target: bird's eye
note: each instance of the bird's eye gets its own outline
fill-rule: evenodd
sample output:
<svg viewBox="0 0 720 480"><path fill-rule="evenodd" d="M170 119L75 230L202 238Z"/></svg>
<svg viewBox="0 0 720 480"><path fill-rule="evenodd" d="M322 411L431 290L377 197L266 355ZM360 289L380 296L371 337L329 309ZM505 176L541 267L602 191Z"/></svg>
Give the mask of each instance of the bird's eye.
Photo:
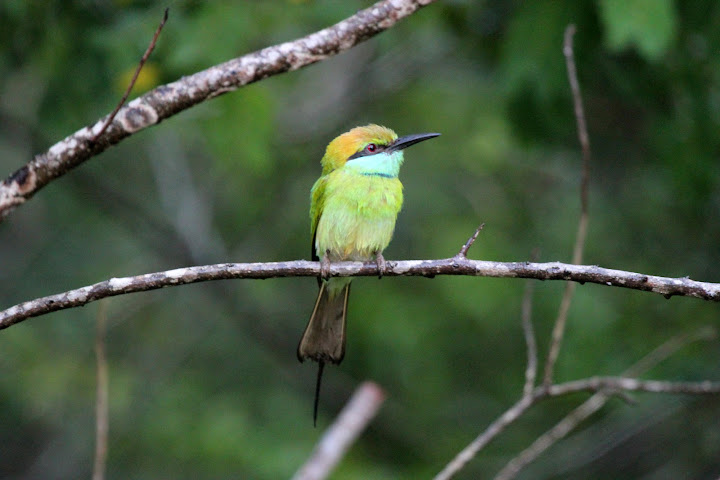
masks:
<svg viewBox="0 0 720 480"><path fill-rule="evenodd" d="M377 149L377 145L373 143L371 143L367 145L365 149L367 152L372 153L376 151Z"/></svg>

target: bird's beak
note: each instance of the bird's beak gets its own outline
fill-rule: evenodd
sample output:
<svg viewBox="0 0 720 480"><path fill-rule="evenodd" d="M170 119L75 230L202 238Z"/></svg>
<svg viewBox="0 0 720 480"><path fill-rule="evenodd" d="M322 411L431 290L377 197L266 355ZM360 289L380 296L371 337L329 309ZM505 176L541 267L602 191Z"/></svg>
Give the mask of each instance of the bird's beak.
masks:
<svg viewBox="0 0 720 480"><path fill-rule="evenodd" d="M439 133L424 133L420 134L414 134L400 137L393 142L385 151L388 152L398 151L406 148L417 143L424 141L428 139L434 138L440 135Z"/></svg>

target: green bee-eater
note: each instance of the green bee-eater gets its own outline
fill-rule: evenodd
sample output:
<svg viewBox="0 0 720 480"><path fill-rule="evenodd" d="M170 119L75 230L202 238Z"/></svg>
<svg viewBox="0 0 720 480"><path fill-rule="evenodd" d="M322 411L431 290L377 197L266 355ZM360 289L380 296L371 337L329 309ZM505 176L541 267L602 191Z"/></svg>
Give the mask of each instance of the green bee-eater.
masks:
<svg viewBox="0 0 720 480"><path fill-rule="evenodd" d="M367 125L350 130L330 142L322 159L322 174L312 187L310 212L312 239L312 258L322 262L319 294L309 321L298 347L297 356L301 362L308 358L319 363L314 406L314 422L317 415L318 400L323 369L326 362L338 364L343 360L345 345L347 308L351 279L346 277L329 278L330 262L376 260L380 276L384 271L386 263L381 253L388 245L392 237L397 216L403 204L403 187L397 176L403 161L403 149L419 142L436 137L438 133L417 134L399 137L392 130L378 125Z"/></svg>

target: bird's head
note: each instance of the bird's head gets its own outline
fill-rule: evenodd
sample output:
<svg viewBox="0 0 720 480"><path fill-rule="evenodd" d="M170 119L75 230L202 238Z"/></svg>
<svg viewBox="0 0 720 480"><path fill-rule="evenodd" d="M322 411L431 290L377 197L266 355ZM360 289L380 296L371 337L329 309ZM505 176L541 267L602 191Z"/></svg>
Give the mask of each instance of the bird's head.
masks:
<svg viewBox="0 0 720 480"><path fill-rule="evenodd" d="M331 141L322 160L323 175L346 166L370 172L377 170L382 173L393 173L395 177L403 160L402 149L427 139L434 138L440 134L435 133L417 134L400 137L391 129L373 124L365 126L356 127Z"/></svg>

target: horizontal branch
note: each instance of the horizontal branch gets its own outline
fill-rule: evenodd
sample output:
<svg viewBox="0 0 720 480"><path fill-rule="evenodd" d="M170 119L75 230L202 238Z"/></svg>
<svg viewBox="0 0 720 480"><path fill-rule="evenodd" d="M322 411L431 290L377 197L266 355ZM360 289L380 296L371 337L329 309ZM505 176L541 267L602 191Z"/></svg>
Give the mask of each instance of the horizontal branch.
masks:
<svg viewBox="0 0 720 480"><path fill-rule="evenodd" d="M720 394L720 382L702 381L696 382L649 380L643 380L626 377L592 377L590 378L558 384L547 387L541 386L536 389L536 396L542 398L546 392L548 396L560 396L578 392L603 392L607 393L636 391L640 392L657 393L706 395L715 395Z"/></svg>
<svg viewBox="0 0 720 480"><path fill-rule="evenodd" d="M330 27L296 40L269 47L220 64L156 88L132 101L120 109L110 125L105 126L108 115L57 143L16 171L0 184L0 221L51 181L133 134L202 102L265 78L304 67L345 51L385 30L434 0L383 0ZM95 138L104 129L104 133Z"/></svg>
<svg viewBox="0 0 720 480"><path fill-rule="evenodd" d="M661 294L668 298L672 296L686 296L715 301L720 301L720 284L696 281L689 278L669 278L591 266L565 264L557 262L544 263L524 262L497 262L474 260L458 255L451 258L436 260L389 261L384 276L422 276L431 278L437 275L452 275L503 278L525 278L541 280L563 280L628 288ZM0 330L29 318L60 310L82 306L103 298L119 295L163 288L169 286L227 279L262 279L286 277L316 277L320 275L320 263L302 260L297 261L262 263L228 263L181 268L129 277L113 278L95 284L18 304L0 312ZM376 263L340 262L331 265L330 272L331 276L374 276L378 273Z"/></svg>

